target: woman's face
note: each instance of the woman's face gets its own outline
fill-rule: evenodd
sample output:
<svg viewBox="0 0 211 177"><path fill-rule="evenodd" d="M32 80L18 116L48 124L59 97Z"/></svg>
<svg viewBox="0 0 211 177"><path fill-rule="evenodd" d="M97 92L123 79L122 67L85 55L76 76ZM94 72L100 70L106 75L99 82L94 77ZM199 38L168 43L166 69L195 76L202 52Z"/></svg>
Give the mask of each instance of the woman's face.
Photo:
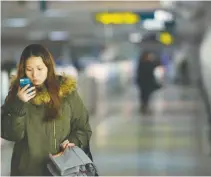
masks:
<svg viewBox="0 0 211 177"><path fill-rule="evenodd" d="M47 78L48 70L48 69L44 63L41 57L33 57L35 56L28 58L26 62L26 66L25 70L26 76L30 79L33 84L33 85L37 86L43 84Z"/></svg>

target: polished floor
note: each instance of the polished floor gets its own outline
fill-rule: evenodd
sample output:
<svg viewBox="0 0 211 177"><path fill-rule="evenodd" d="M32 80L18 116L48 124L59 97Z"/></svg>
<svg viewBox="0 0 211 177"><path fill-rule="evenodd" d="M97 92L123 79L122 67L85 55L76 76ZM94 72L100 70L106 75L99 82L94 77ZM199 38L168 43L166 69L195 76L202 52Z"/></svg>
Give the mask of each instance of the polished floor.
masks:
<svg viewBox="0 0 211 177"><path fill-rule="evenodd" d="M98 94L97 113L90 116L90 120L93 131L91 143L91 149L100 175L105 176L139 176L143 175L164 176L190 175L192 176L197 175L201 176L204 175L211 176L211 170L210 166L211 162L209 138L209 126L202 102L197 90L193 88L169 85L155 93L151 101L152 115L141 115L139 111L138 93L134 85L122 91L115 90L111 93L103 84L98 89ZM12 143L4 142L1 147L2 164L1 175L8 175L12 148Z"/></svg>
<svg viewBox="0 0 211 177"><path fill-rule="evenodd" d="M207 119L201 99L197 90L189 87L173 86L169 85L154 94L150 104L153 111L152 115L144 116L139 113L139 108L137 90L133 87L129 88L124 92L117 95L104 95L104 98L99 106L103 110L94 117L92 117L92 124L94 132L92 142L92 149L97 166L101 175L127 176L138 175L136 176L147 175L160 176L191 175L206 175L211 176L211 170L210 166L211 162L210 149L208 138L209 130Z"/></svg>

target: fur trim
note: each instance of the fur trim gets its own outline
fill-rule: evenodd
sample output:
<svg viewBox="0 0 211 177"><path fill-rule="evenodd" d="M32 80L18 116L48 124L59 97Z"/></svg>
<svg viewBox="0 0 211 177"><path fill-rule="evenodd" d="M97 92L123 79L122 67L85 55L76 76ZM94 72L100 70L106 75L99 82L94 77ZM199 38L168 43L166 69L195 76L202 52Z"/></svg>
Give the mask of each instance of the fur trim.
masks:
<svg viewBox="0 0 211 177"><path fill-rule="evenodd" d="M59 95L61 97L65 97L71 93L72 92L76 90L76 80L71 77L72 76L63 75L62 78L62 83L60 84Z"/></svg>
<svg viewBox="0 0 211 177"><path fill-rule="evenodd" d="M72 92L76 90L76 81L73 77L65 75L61 75L63 76L58 76L59 79L59 77L61 78L59 82L60 82L59 97L62 98L66 97L67 96ZM46 88L45 87L40 91L38 91L35 97L30 100L31 103L36 105L47 104L50 102L50 96ZM15 83L16 77L16 76L11 79L11 84Z"/></svg>

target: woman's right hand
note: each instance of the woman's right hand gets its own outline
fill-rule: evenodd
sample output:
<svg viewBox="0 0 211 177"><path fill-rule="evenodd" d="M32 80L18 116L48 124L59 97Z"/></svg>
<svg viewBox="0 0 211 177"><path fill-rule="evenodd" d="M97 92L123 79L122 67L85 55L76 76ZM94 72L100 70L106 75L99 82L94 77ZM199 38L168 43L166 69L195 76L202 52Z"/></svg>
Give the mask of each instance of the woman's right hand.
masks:
<svg viewBox="0 0 211 177"><path fill-rule="evenodd" d="M60 144L60 146L62 149L63 152L67 147L74 147L76 145L74 143L70 143L69 140L65 140L64 142Z"/></svg>
<svg viewBox="0 0 211 177"><path fill-rule="evenodd" d="M29 87L30 85L29 84L24 87L23 88L19 87L17 95L21 101L22 100L23 102L27 102L34 97L35 97L36 93L35 87L34 86L30 88Z"/></svg>

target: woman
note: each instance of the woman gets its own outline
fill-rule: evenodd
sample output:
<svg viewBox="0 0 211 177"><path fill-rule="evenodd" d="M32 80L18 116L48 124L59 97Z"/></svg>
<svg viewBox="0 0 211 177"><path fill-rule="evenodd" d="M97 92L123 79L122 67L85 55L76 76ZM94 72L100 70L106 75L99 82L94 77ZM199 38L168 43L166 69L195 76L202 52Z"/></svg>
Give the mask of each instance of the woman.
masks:
<svg viewBox="0 0 211 177"><path fill-rule="evenodd" d="M12 156L11 169L11 176L42 176L49 175L46 165L47 165L49 153L55 154L69 146L77 145L86 152L89 147L89 142L92 132L90 127L88 114L86 109L76 90L76 83L72 78L64 76L57 76L55 72L53 59L49 51L39 44L33 44L26 47L22 53L19 64L17 76L12 83L8 95L2 108L1 133L1 137L7 140L16 142L15 143ZM20 89L19 80L23 77L28 77L33 84L33 87L26 86Z"/></svg>

